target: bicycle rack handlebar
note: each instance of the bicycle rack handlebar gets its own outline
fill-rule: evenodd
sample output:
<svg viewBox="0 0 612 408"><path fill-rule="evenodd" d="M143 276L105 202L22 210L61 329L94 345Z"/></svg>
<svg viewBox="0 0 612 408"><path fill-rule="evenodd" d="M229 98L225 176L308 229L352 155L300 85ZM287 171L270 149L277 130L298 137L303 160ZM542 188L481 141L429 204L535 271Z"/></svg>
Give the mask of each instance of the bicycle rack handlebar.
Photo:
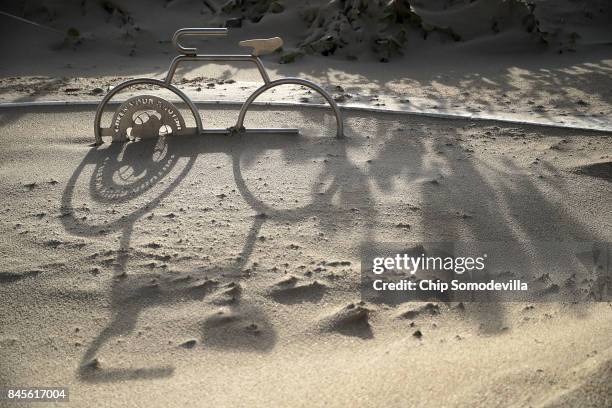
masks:
<svg viewBox="0 0 612 408"><path fill-rule="evenodd" d="M254 63L257 67L262 77L263 81L268 85L271 81L263 65L257 56L249 55L241 55L223 54L219 55L207 54L197 54L197 48L185 47L180 44L181 37L188 36L213 37L224 37L228 35L228 28L183 28L176 31L172 38L173 46L182 54L174 58L170 66L165 79L166 84L170 85L178 65L183 62L188 61L204 61L215 62L244 61Z"/></svg>
<svg viewBox="0 0 612 408"><path fill-rule="evenodd" d="M182 46L179 42L181 37L186 36L216 37L224 37L228 35L228 28L183 28L176 31L173 36L172 41L173 45L181 54L186 55L193 56L197 54L197 48L187 48Z"/></svg>

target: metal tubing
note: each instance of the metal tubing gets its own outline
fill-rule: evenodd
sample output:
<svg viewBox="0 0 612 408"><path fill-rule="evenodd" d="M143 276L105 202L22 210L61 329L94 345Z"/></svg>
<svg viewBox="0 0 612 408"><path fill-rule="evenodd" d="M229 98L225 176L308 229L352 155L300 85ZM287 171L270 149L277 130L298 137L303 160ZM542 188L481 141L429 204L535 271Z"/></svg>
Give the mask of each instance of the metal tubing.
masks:
<svg viewBox="0 0 612 408"><path fill-rule="evenodd" d="M187 104L193 115L196 123L197 132L201 134L202 128L202 122L197 108L193 102L181 91L172 85L160 80L149 78L137 79L129 80L118 85L109 92L103 99L97 107L94 122L95 143L99 145L103 143L102 136L102 130L100 125L102 115L107 104L114 95L120 91L128 87L139 84L144 84L155 85L169 90L178 96Z"/></svg>
<svg viewBox="0 0 612 408"><path fill-rule="evenodd" d="M326 91L316 84L310 81L298 78L284 78L271 81L260 59L253 55L239 55L233 54L227 55L197 54L197 49L183 47L179 42L182 36L226 36L228 31L226 28L184 28L175 32L172 41L175 48L182 54L173 59L164 80L143 78L130 80L119 84L106 95L97 107L94 122L95 144L103 144L102 136L107 133L108 128L102 129L100 125L102 115L107 104L114 95L123 89L136 84L144 84L155 85L169 90L178 96L187 104L193 115L196 123L196 132L201 135L203 131L202 121L196 106L186 95L172 84L178 65L183 62L192 61L233 62L231 61L250 62L255 64L265 84L259 88L242 104L237 122L231 131L244 131L243 122L248 109L257 97L267 90L280 85L293 84L307 87L319 93L328 103L332 109L336 118L337 126L337 138L344 138L343 121L339 108L331 96ZM265 129L252 129L251 131L264 133L282 131L281 129L263 128ZM286 129L291 133L295 129ZM220 130L214 129L215 133Z"/></svg>
<svg viewBox="0 0 612 408"><path fill-rule="evenodd" d="M250 134L269 134L278 135L278 134L289 135L287 134L295 135L299 134L299 130L296 128L256 128L254 129L245 129L243 133ZM220 134L225 135L230 135L234 132L234 128L206 128L202 130L201 135L213 134L218 135Z"/></svg>
<svg viewBox="0 0 612 408"><path fill-rule="evenodd" d="M259 58L251 55L222 55L207 54L205 55L200 54L196 55L181 55L174 58L171 63L165 79L166 84L171 84L177 68L180 63L190 61L211 61L222 62L233 61L250 62L255 64L265 84L267 84L271 82L263 64Z"/></svg>
<svg viewBox="0 0 612 408"><path fill-rule="evenodd" d="M235 128L236 130L240 131L244 129L243 123L247 110L255 99L264 92L272 88L280 85L291 84L301 85L310 88L323 96L332 108L337 122L337 132L336 137L340 139L344 137L342 116L338 107L334 100L326 91L316 84L310 81L298 78L283 78L265 84L256 90L244 103L241 108Z"/></svg>
<svg viewBox="0 0 612 408"><path fill-rule="evenodd" d="M182 46L179 42L180 38L184 36L191 36L214 37L222 37L227 36L228 32L228 28L183 28L176 31L173 36L172 41L173 46L183 55L188 55L192 56L197 54L197 48L187 48Z"/></svg>

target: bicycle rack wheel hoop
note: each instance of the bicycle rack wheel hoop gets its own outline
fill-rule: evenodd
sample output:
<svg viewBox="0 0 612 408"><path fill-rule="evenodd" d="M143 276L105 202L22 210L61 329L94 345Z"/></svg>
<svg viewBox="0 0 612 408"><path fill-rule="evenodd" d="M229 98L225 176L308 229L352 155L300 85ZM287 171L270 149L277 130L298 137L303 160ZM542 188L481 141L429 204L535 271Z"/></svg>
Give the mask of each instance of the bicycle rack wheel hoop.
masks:
<svg viewBox="0 0 612 408"><path fill-rule="evenodd" d="M244 120L247 112L252 103L262 94L272 88L283 85L299 85L310 89L318 93L324 98L331 108L335 117L337 129L336 136L338 138L343 138L344 136L343 119L339 108L331 95L318 85L313 82L299 78L288 77L279 79L266 83L252 93L241 107L235 129L239 131L244 131ZM253 131L274 131L277 129L253 129Z"/></svg>
<svg viewBox="0 0 612 408"><path fill-rule="evenodd" d="M160 80L143 78L126 81L113 88L104 98L97 108L94 123L95 144L99 145L104 142L103 137L111 137L113 142L123 142L136 139L147 139L173 135L193 135L202 133L202 125L199 113L193 102L181 91L175 87ZM148 94L135 96L127 100L120 105L113 115L110 127L101 127L102 116L110 100L119 92L127 88L138 85L152 85L170 91L179 97L187 106L194 117L195 127L187 127L185 121L178 108L172 103L160 97Z"/></svg>

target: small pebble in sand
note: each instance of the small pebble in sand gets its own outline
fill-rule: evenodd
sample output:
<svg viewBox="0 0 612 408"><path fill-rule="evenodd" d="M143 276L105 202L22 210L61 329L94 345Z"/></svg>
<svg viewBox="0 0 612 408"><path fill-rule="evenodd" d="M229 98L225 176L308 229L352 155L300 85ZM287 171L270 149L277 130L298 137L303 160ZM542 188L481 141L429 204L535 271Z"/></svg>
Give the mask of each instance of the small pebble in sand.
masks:
<svg viewBox="0 0 612 408"><path fill-rule="evenodd" d="M179 345L180 347L189 349L194 348L197 343L197 341L193 339L192 339L184 342Z"/></svg>
<svg viewBox="0 0 612 408"><path fill-rule="evenodd" d="M90 369L97 370L101 369L102 364L100 360L97 358L93 358L92 360L88 361L85 365L85 367Z"/></svg>
<svg viewBox="0 0 612 408"><path fill-rule="evenodd" d="M252 323L245 328L246 330L247 331L251 333L256 334L260 332L258 325L254 323Z"/></svg>

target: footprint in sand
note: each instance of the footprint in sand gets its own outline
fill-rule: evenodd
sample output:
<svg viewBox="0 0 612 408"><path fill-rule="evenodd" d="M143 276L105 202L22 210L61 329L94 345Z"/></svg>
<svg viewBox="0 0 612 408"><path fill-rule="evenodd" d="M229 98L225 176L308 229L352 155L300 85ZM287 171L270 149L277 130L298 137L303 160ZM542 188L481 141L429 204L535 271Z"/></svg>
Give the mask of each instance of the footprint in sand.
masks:
<svg viewBox="0 0 612 408"><path fill-rule="evenodd" d="M329 316L324 317L319 323L320 330L327 332L337 332L345 335L358 337L366 339L374 336L369 322L370 310L364 306L364 302L360 302L356 304L352 303Z"/></svg>
<svg viewBox="0 0 612 408"><path fill-rule="evenodd" d="M309 283L300 283L302 279L292 276L284 280L273 285L269 292L269 296L277 302L285 304L291 304L307 302L315 303L322 299L327 289L327 286L317 281Z"/></svg>
<svg viewBox="0 0 612 408"><path fill-rule="evenodd" d="M239 301L242 294L242 288L240 284L233 282L231 282L222 286L212 299L211 302L216 305L229 305L237 303Z"/></svg>
<svg viewBox="0 0 612 408"><path fill-rule="evenodd" d="M405 319L414 319L422 315L429 315L431 316L440 314L440 309L438 304L430 303L421 306L415 309L412 309L405 312L401 313L399 317Z"/></svg>
<svg viewBox="0 0 612 408"><path fill-rule="evenodd" d="M206 347L222 349L234 349L246 351L263 352L269 351L274 347L277 337L275 331L263 312L257 308L249 307L243 307L235 310L223 309L208 317L202 322L202 344Z"/></svg>

